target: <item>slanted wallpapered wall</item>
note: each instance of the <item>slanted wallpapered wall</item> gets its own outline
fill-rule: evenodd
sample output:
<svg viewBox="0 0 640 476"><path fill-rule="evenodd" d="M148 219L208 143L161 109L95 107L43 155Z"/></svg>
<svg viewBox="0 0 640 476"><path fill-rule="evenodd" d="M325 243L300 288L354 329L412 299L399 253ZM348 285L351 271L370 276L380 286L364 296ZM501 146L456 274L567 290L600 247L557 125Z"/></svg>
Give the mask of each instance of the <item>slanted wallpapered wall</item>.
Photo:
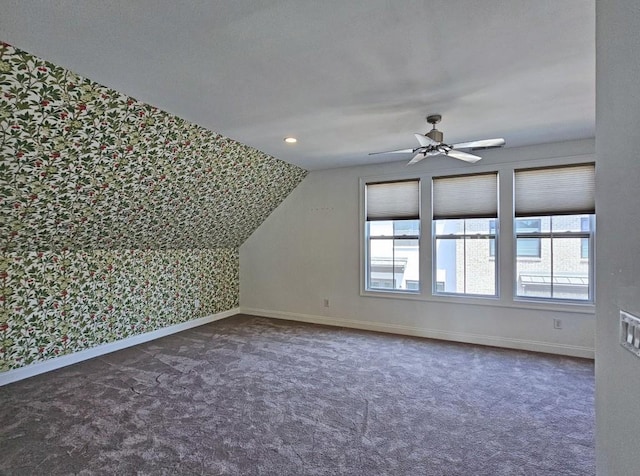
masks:
<svg viewBox="0 0 640 476"><path fill-rule="evenodd" d="M122 94L3 43L0 49L0 370L6 370L237 307L239 298L238 247L306 175L305 171Z"/></svg>

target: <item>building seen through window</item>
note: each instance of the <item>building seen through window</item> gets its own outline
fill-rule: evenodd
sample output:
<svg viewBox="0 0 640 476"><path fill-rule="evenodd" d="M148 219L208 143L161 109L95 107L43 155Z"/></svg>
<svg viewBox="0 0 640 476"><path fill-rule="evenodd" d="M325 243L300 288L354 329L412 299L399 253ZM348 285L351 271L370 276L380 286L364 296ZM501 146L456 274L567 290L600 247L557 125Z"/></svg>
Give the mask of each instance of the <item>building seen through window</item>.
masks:
<svg viewBox="0 0 640 476"><path fill-rule="evenodd" d="M419 291L419 234L420 224L419 220L400 220L398 221L374 221L368 223L369 247L369 288L376 289L414 291Z"/></svg>
<svg viewBox="0 0 640 476"><path fill-rule="evenodd" d="M516 296L555 299L590 300L589 281L590 273L589 244L591 240L593 215L557 215L538 218L542 226L539 231L517 232L517 241L536 239L540 241L540 255L534 259L518 256L517 265ZM516 223L523 219L517 218Z"/></svg>

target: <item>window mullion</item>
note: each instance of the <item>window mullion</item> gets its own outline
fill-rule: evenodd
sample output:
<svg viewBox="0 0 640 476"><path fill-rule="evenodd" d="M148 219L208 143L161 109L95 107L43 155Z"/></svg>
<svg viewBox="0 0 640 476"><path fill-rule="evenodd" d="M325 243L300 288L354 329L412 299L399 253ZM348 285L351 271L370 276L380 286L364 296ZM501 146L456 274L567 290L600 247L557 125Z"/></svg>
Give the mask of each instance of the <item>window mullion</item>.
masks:
<svg viewBox="0 0 640 476"><path fill-rule="evenodd" d="M396 269L395 248L395 234L392 239L392 280L393 286L392 284L392 289L395 290L397 289L396 282Z"/></svg>
<svg viewBox="0 0 640 476"><path fill-rule="evenodd" d="M463 284L463 288L465 295L467 292L467 278L466 253L467 238L466 227L466 220L467 219L463 220Z"/></svg>
<svg viewBox="0 0 640 476"><path fill-rule="evenodd" d="M554 248L553 225L553 220L554 219L550 218L550 269L551 277L550 284L551 296L552 300L555 297L554 292Z"/></svg>

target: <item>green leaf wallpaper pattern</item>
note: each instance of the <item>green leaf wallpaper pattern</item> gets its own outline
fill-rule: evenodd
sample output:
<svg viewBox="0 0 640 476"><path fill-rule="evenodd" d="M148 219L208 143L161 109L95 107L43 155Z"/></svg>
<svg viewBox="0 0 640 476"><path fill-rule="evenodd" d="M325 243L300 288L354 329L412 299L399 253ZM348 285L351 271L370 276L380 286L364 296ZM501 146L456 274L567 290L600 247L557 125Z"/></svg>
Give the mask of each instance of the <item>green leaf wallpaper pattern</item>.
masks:
<svg viewBox="0 0 640 476"><path fill-rule="evenodd" d="M0 48L0 249L6 251L81 249L195 249L239 246L306 175L306 171L124 95L3 43Z"/></svg>
<svg viewBox="0 0 640 476"><path fill-rule="evenodd" d="M239 303L239 246L306 175L306 171L105 87L9 45L0 42L0 372L237 307Z"/></svg>
<svg viewBox="0 0 640 476"><path fill-rule="evenodd" d="M239 262L238 249L219 249L213 250L99 250L81 251L10 253L0 255L0 372L169 326L231 309L239 305ZM196 298L201 305L196 308Z"/></svg>

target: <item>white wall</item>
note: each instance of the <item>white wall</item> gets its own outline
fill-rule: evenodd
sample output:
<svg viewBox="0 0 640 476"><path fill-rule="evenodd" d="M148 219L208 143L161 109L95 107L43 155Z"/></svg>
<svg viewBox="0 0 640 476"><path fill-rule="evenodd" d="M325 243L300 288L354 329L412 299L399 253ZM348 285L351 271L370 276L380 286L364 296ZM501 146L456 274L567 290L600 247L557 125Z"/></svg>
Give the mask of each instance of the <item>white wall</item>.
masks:
<svg viewBox="0 0 640 476"><path fill-rule="evenodd" d="M513 169L509 163L527 161L557 163L557 159L586 161L593 160L594 144L593 139L512 149L483 151L484 160L473 166L449 158L432 158L407 169L403 161L390 164L313 171L267 219L240 248L241 309L246 312L269 316L320 322L425 336L592 357L594 345L594 307L513 305L511 279L503 279L500 287L502 298L498 300L463 298L454 299L425 297L421 301L360 295L360 232L359 177L423 172L456 173L503 167ZM511 240L504 239L500 246L502 274L511 277L513 262L508 259L512 249ZM501 200L511 200L510 181L501 179ZM553 330L553 320L556 316L563 320L563 330ZM430 243L423 243L423 253L430 253ZM503 228L501 233L509 237L512 230ZM324 299L329 299L329 307L324 307Z"/></svg>
<svg viewBox="0 0 640 476"><path fill-rule="evenodd" d="M597 290L596 365L597 470L599 475L640 475L640 359L619 346L619 308L640 316L640 192L640 144L640 3L636 0L598 0L596 4L597 58L596 206L598 215L597 272L600 278Z"/></svg>

